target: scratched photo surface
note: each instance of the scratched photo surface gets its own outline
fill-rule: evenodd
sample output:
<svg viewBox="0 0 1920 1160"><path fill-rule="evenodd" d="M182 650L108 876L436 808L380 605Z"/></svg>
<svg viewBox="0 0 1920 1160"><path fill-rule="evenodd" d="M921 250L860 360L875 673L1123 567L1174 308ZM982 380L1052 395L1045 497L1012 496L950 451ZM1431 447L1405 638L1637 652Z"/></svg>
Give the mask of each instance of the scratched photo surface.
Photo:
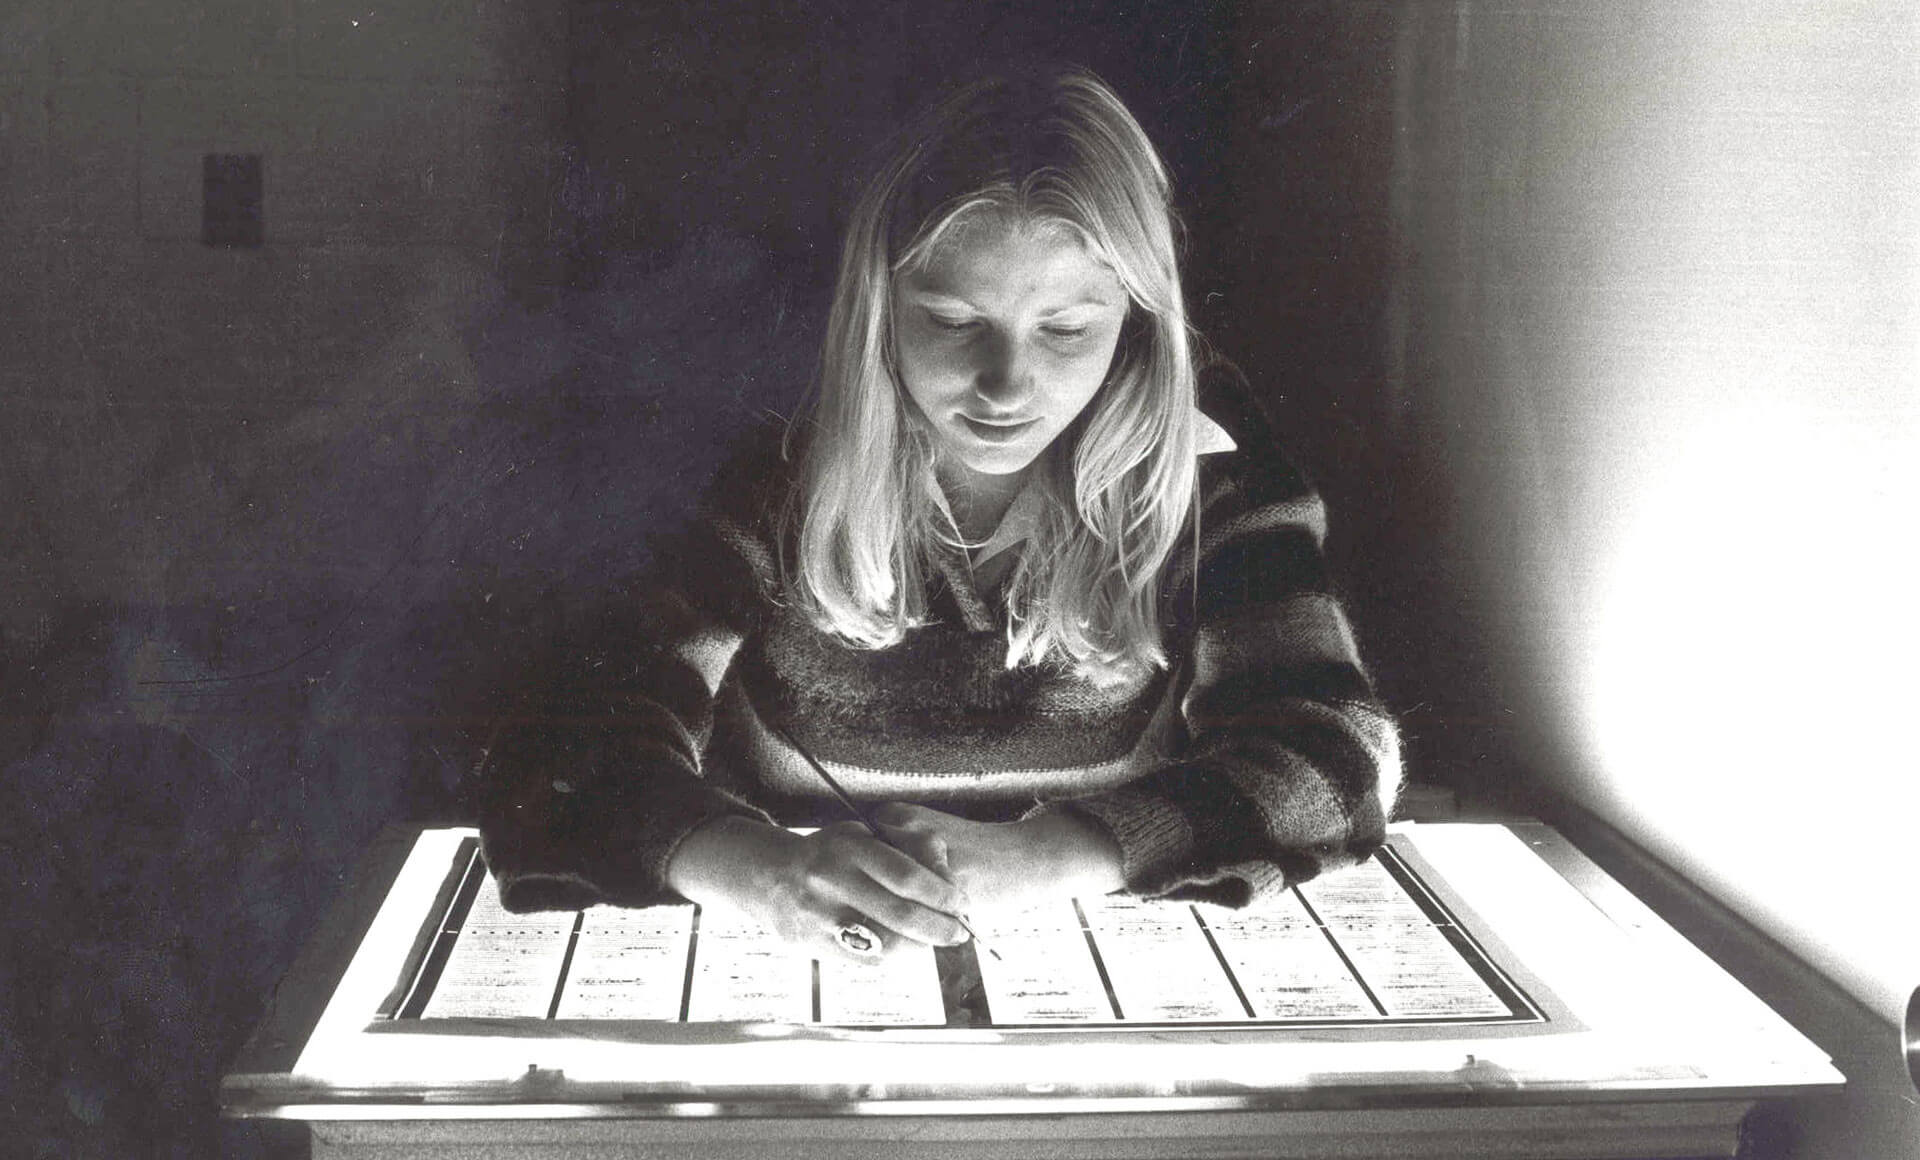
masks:
<svg viewBox="0 0 1920 1160"><path fill-rule="evenodd" d="M1771 40L1696 85L1698 62L1744 28L1660 23L1690 6L1647 2L1582 17L1548 4L1069 2L1050 4L362 0L16 0L0 6L0 1022L0 1150L35 1157L305 1156L301 1129L219 1119L217 1082L358 857L388 823L471 824L479 746L502 696L537 679L555 641L648 562L650 535L679 527L735 434L758 416L795 414L816 365L842 224L873 151L945 83L998 60L1040 57L1084 63L1117 89L1169 161L1186 230L1185 289L1195 327L1238 365L1333 512L1328 554L1382 695L1401 720L1416 789L1529 807L1540 775L1648 755L1607 729L1679 703L1695 651L1749 640L1684 612L1723 607L1718 579L1678 585L1682 605L1630 617L1639 634L1607 635L1608 595L1674 591L1657 571L1607 572L1607 562L1718 544L1723 562L1771 531L1753 518L1719 542L1713 506L1668 510L1608 486L1689 461L1691 444L1662 438L1757 380L1791 405L1753 420L1754 442L1708 442L1731 487L1814 425L1859 501L1840 526L1859 533L1920 491L1879 464L1912 430L1914 210L1884 203L1913 146L1880 169L1853 167L1913 90L1867 5L1821 20L1816 63L1786 74L1762 68ZM1888 523L1826 551L1870 589L1836 631L1913 645L1913 619L1883 618L1913 560L1885 555ZM1704 772L1557 787L1588 800L1738 797ZM1780 127L1827 164L1769 201L1780 167L1762 139ZM1804 252L1765 241L1808 219L1828 223ZM1870 739L1832 779L1900 760ZM1785 806L1739 799L1743 826L1775 825ZM1840 672L1852 660L1808 646L1799 663ZM1723 269L1701 255L1732 235L1742 259ZM1737 729L1754 702L1725 702L1714 729ZM1867 782L1892 819L1911 791ZM1608 667L1566 668L1601 635ZM1838 104L1787 107L1833 81ZM1777 271L1805 262L1824 298ZM1880 708L1895 684L1847 688ZM1635 540L1638 511L1672 515ZM1808 500L1786 516L1834 518Z"/></svg>

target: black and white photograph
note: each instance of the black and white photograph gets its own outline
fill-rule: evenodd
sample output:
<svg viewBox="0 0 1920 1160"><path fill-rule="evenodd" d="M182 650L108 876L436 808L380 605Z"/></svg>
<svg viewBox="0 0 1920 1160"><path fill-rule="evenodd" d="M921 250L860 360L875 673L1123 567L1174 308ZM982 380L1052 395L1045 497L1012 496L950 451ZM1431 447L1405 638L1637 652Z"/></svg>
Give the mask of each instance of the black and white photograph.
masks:
<svg viewBox="0 0 1920 1160"><path fill-rule="evenodd" d="M694 1157L1920 1160L1920 757L1909 734L1920 679L1920 10L1900 0L136 0L0 0L0 1154L37 1160Z"/></svg>

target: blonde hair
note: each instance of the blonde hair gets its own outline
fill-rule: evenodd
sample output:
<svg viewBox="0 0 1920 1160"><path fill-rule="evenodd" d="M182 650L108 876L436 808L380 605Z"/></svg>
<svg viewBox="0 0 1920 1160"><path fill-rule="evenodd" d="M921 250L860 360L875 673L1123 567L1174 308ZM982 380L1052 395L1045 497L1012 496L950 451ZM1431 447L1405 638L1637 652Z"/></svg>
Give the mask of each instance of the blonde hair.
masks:
<svg viewBox="0 0 1920 1160"><path fill-rule="evenodd" d="M1008 668L1059 658L1103 684L1165 663L1157 606L1159 576L1193 508L1195 441L1193 352L1180 283L1168 173L1142 129L1107 85L1087 72L1067 69L1032 78L983 80L949 98L900 138L856 205L845 239L791 520L799 522L787 588L811 622L857 646L883 649L926 620L926 580L933 553L957 538L938 498L931 441L900 382L893 346L892 284L946 244L964 245L969 225L990 216L1004 222L1067 228L1117 275L1130 297L1128 314L1107 378L1086 409L1036 461L1034 480L1049 502L1008 583Z"/></svg>

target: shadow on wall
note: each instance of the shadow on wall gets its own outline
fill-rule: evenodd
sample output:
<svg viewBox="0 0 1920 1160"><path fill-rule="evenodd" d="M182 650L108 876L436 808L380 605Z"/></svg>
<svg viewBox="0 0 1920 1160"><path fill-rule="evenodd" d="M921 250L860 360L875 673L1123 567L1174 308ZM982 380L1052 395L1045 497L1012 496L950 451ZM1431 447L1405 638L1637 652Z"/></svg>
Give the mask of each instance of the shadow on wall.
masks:
<svg viewBox="0 0 1920 1160"><path fill-rule="evenodd" d="M84 465L187 439L194 452L159 465L117 504L174 529L133 545L132 599L74 599L84 582L10 594L0 652L0 864L11 888L5 915L8 984L0 1012L0 1097L25 1155L213 1154L217 1076L370 835L391 819L460 817L486 706L516 668L572 612L568 593L589 595L645 564L647 532L678 524L736 428L763 409L789 413L804 389L817 343L816 322L784 308L793 287L752 243L712 232L689 240L672 259L611 266L599 284L538 315L518 306L471 268L449 262L412 272L388 322L392 332L353 380L252 433L209 439L208 420L176 411L172 430L121 437L104 428ZM241 1153L304 1148L295 1134L229 1125L225 1145ZM58 512L64 477L46 476L24 502Z"/></svg>

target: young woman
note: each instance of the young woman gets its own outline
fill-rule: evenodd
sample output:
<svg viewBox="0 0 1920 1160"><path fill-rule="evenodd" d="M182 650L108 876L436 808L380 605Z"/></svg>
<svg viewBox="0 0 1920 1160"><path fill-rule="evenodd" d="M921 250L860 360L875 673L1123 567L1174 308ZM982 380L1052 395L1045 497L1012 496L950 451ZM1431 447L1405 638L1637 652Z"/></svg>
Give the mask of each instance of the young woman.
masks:
<svg viewBox="0 0 1920 1160"><path fill-rule="evenodd" d="M789 430L752 438L718 480L693 532L656 552L660 572L619 602L639 623L607 625L569 660L569 676L492 746L482 826L487 858L514 910L683 899L746 911L808 954L859 954L966 938L961 916L1065 895L1122 890L1241 904L1373 852L1399 786L1397 733L1375 698L1322 565L1323 508L1237 393L1231 371L1197 372L1182 298L1167 174L1145 134L1108 87L1082 71L973 84L906 133L859 200L846 238L812 412ZM870 812L880 836L849 820L814 762Z"/></svg>

